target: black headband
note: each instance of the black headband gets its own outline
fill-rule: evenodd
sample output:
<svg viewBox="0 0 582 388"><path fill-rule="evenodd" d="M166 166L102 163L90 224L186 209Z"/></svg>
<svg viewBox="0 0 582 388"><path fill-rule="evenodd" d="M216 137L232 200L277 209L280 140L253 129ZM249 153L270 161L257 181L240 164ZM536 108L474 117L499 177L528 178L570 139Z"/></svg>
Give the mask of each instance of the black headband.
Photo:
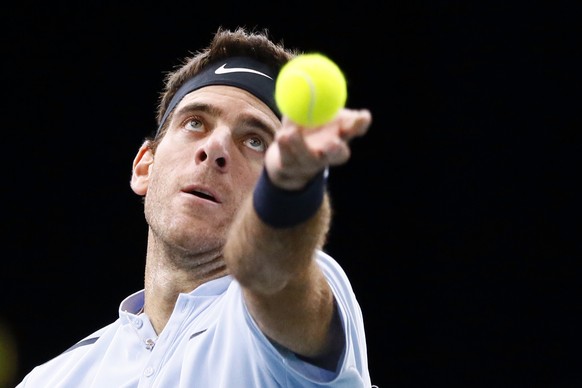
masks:
<svg viewBox="0 0 582 388"><path fill-rule="evenodd" d="M187 81L180 87L171 100L164 114L158 127L158 131L162 128L168 116L183 98L187 94L200 88L211 85L225 85L234 86L245 90L251 93L263 102L281 119L281 115L276 104L274 97L275 84L277 73L267 65L252 58L246 57L231 57L211 64L192 78Z"/></svg>

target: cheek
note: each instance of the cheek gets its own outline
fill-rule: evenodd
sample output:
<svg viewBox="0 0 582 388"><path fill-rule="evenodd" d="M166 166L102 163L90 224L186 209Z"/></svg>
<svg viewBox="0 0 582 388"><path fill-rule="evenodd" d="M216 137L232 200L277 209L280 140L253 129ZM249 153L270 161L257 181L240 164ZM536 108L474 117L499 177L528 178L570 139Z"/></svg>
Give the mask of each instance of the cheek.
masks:
<svg viewBox="0 0 582 388"><path fill-rule="evenodd" d="M168 174L164 172L162 168L155 164L150 167L150 172L148 189L146 197L150 202L152 201L156 203L162 199L165 195L163 190L169 186L167 181L168 177Z"/></svg>
<svg viewBox="0 0 582 388"><path fill-rule="evenodd" d="M176 175L185 167L183 166L185 157L177 151L175 152L157 152L154 156L154 160L150 167L150 186L153 186L158 192L162 192L168 190L173 186L172 182L176 177Z"/></svg>
<svg viewBox="0 0 582 388"><path fill-rule="evenodd" d="M252 190L255 186L263 170L264 163L264 159L256 160L249 160L247 159L240 169L235 175L239 190L247 193Z"/></svg>
<svg viewBox="0 0 582 388"><path fill-rule="evenodd" d="M172 147L171 144L161 143L154 157L153 169L156 170L157 175L160 175L159 179L164 179L163 175L171 173L182 168L187 164L189 160L193 160L194 156L192 152L192 147Z"/></svg>
<svg viewBox="0 0 582 388"><path fill-rule="evenodd" d="M260 165L247 164L247 165L243 167L235 168L232 174L231 183L230 183L232 190L232 198L239 206L246 197L251 194L255 187L260 175L262 172L262 164Z"/></svg>

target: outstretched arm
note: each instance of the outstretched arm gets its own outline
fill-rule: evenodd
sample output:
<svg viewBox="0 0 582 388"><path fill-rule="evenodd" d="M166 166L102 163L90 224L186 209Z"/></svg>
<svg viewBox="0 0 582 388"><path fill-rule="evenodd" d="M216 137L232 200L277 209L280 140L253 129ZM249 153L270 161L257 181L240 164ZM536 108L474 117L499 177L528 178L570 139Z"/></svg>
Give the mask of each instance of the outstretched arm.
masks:
<svg viewBox="0 0 582 388"><path fill-rule="evenodd" d="M331 214L329 200L323 186L319 192L323 199L312 214L307 214L305 219L296 224L282 227L268 220L254 206L252 196L247 199L233 224L225 246L224 255L229 271L242 285L245 299L251 314L263 332L272 340L302 356L317 359L342 349L336 349L339 321L333 319L335 306L332 292L314 257L315 250L323 245L330 224ZM315 184L324 170L330 166L346 163L350 156L349 143L354 137L365 135L371 123L370 111L343 109L332 122L315 129L303 128L284 118L282 125L265 156L265 167L270 187L292 193L300 193ZM289 209L272 209L276 213L284 214Z"/></svg>

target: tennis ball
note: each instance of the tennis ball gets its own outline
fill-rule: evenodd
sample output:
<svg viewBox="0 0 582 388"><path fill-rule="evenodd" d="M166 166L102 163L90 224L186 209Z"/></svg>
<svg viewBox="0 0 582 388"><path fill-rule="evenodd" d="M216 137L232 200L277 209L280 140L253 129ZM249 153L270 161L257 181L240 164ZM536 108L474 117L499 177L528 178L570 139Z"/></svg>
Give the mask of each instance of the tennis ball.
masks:
<svg viewBox="0 0 582 388"><path fill-rule="evenodd" d="M347 88L345 76L337 64L328 57L320 53L305 53L294 57L282 67L276 79L275 92L275 100L281 113L299 125L307 127L316 127L331 121L345 105L347 97Z"/></svg>

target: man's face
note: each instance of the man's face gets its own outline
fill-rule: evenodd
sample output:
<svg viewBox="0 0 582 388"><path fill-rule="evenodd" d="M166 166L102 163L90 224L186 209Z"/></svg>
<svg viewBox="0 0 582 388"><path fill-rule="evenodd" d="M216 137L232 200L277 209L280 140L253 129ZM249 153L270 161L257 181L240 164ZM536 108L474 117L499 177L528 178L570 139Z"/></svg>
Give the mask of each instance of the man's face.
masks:
<svg viewBox="0 0 582 388"><path fill-rule="evenodd" d="M145 189L145 215L152 232L165 242L179 249L193 253L221 247L228 229L243 200L252 190L262 170L264 157L267 147L272 143L275 131L280 125L279 120L269 108L253 95L239 88L215 85L199 89L185 96L175 109L167 132L157 148L147 172L147 181Z"/></svg>

